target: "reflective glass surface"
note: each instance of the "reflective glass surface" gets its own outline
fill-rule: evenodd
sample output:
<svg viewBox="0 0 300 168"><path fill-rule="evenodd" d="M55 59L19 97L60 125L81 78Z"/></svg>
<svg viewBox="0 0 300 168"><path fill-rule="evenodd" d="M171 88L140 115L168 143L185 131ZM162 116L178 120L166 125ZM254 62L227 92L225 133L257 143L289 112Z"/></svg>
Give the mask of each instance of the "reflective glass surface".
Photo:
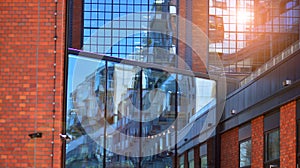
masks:
<svg viewBox="0 0 300 168"><path fill-rule="evenodd" d="M185 155L181 155L179 158L179 166L180 168L184 168L184 165Z"/></svg>
<svg viewBox="0 0 300 168"><path fill-rule="evenodd" d="M83 23L83 42L82 49L85 51L104 54L117 57L141 61L148 62L153 62L163 64L169 64L174 65L175 61L176 40L172 40L176 35L176 26L174 17L176 13L176 1L172 0L154 0L146 1L134 0L116 1L84 0Z"/></svg>
<svg viewBox="0 0 300 168"><path fill-rule="evenodd" d="M195 164L194 166L194 150L193 149L189 151L188 154L188 162L189 168L194 168Z"/></svg>
<svg viewBox="0 0 300 168"><path fill-rule="evenodd" d="M279 129L274 129L276 130L271 131L267 133L266 132L265 147L266 161L270 161L274 160L279 159L280 155L280 142Z"/></svg>
<svg viewBox="0 0 300 168"><path fill-rule="evenodd" d="M240 143L240 167L250 166L251 164L251 139L244 141Z"/></svg>
<svg viewBox="0 0 300 168"><path fill-rule="evenodd" d="M200 157L200 159L201 163L200 168L207 168L208 167L207 160L207 155L204 155Z"/></svg>
<svg viewBox="0 0 300 168"><path fill-rule="evenodd" d="M199 78L186 74L180 74L157 68L149 68L142 65L134 65L135 62L107 59L110 57L97 58L99 57L92 58L87 55L82 53L83 56L77 55L69 54L67 102L66 117L66 132L68 136L66 147L66 167L170 167L174 167L173 158L176 151L175 144L187 135L190 130L189 123L206 112L210 107L215 105L215 81Z"/></svg>
<svg viewBox="0 0 300 168"><path fill-rule="evenodd" d="M69 57L68 84L68 89L66 119L66 132L69 138L66 145L66 160L65 162L67 167L102 167L104 162L103 158L104 154L104 137L105 129L104 131L105 119L104 121L105 113L105 96L99 94L106 91L105 76L105 62L86 58L78 59L71 56ZM101 71L97 75L97 71ZM77 69L80 67L85 67L83 68Z"/></svg>
<svg viewBox="0 0 300 168"><path fill-rule="evenodd" d="M299 2L296 0L279 1L263 0L209 0L209 34L210 42L209 49L210 53L217 53L224 62L225 72L237 73L238 72L245 75L259 67L271 58L274 57L286 48L291 45L299 39L299 21L300 9ZM212 65L211 70L217 71ZM213 65L213 61L211 59L211 64Z"/></svg>

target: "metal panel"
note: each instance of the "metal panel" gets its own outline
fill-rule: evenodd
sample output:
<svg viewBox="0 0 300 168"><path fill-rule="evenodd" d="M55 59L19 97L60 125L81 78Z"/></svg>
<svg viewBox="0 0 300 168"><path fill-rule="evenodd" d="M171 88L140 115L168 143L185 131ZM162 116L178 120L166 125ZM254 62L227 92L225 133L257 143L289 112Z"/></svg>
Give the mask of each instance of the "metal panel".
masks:
<svg viewBox="0 0 300 168"><path fill-rule="evenodd" d="M247 124L239 128L239 141L242 141L243 140L251 137L251 131L252 133L251 127L251 123L249 124Z"/></svg>
<svg viewBox="0 0 300 168"><path fill-rule="evenodd" d="M226 117L222 118L221 124L222 132L229 129L242 124L258 116L277 108L285 103L289 102L290 100L294 100L300 97L300 66L297 65L300 61L300 49L286 60L278 64L263 74L251 83L245 86L240 88L229 95L228 95L225 108L225 116ZM287 79L292 80L292 85L288 86L283 86L282 82ZM238 109L238 113L234 116L230 114L231 109ZM299 114L299 120L300 118L300 111Z"/></svg>
<svg viewBox="0 0 300 168"><path fill-rule="evenodd" d="M264 121L264 131L268 131L278 127L280 126L280 114L278 109L277 112L273 113L269 115L265 116Z"/></svg>

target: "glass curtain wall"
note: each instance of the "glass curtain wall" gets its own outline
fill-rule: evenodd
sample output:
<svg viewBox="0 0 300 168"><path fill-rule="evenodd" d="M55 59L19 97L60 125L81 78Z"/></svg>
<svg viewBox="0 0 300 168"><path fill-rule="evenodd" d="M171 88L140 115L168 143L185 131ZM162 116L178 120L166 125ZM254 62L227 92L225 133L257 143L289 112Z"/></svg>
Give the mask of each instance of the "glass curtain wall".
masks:
<svg viewBox="0 0 300 168"><path fill-rule="evenodd" d="M266 0L210 0L209 5L209 33L210 43L209 47L210 53L216 53L223 61L226 72L235 74L246 75L255 70L271 58L275 56L295 42L299 40L299 32L300 8L298 0L286 0L282 1ZM217 71L217 69L212 66L213 70ZM209 61L213 66L213 60Z"/></svg>
<svg viewBox="0 0 300 168"><path fill-rule="evenodd" d="M177 152L176 145L189 131L190 127L186 127L186 125L208 111L209 107L214 107L216 102L216 81L195 77L192 72L179 73L176 68L169 72L166 67L176 67L177 59L176 55L177 33L176 13L178 5L176 0L82 0L82 10L77 6L79 1L71 0L72 4L68 23L70 28L69 38L71 43L77 40L82 40L81 48L70 43L68 53L68 63L66 125L66 133L68 137L66 144L66 158L65 163L66 167L165 167L175 167L173 160Z"/></svg>
<svg viewBox="0 0 300 168"><path fill-rule="evenodd" d="M182 74L157 68L153 65L149 67L137 62L123 61L120 59L113 59L110 57L101 57L95 53L92 58L90 53L83 53L78 52L77 54L69 54L69 59L66 122L66 133L68 137L66 145L66 167L171 167L175 166L173 162L177 150L175 144L190 130L181 131L193 116L203 113L201 109L215 101L215 82L208 79L197 78L188 73ZM180 131L180 136L176 134Z"/></svg>
<svg viewBox="0 0 300 168"><path fill-rule="evenodd" d="M147 62L153 62L161 64L175 65L176 43L176 22L175 18L176 12L176 0L121 0L83 0L83 46L82 50L95 53L103 54L116 57Z"/></svg>

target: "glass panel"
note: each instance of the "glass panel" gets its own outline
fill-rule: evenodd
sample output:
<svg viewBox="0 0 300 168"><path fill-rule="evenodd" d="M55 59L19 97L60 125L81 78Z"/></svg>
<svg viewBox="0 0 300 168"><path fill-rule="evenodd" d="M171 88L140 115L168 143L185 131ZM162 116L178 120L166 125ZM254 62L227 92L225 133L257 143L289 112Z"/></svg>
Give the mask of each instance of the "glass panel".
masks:
<svg viewBox="0 0 300 168"><path fill-rule="evenodd" d="M171 107L176 103L172 97L176 91L175 79L174 75L162 70L152 69L143 69L142 78L143 93L142 98L142 105L143 103L142 112L142 136L146 138L146 140L142 142L143 146L143 155L153 155L148 157L144 157L142 163L143 163L142 167L174 167L172 162L171 149L174 145L174 143L171 143L171 137L174 132L174 122L176 118L175 113L175 109Z"/></svg>
<svg viewBox="0 0 300 168"><path fill-rule="evenodd" d="M102 80L105 79L105 61L90 59L69 55L69 59L67 99L66 126L66 132L69 138L66 145L66 167L103 167L103 158L104 150L103 146L104 140L104 117L105 103L104 105L105 82Z"/></svg>
<svg viewBox="0 0 300 168"><path fill-rule="evenodd" d="M205 155L207 155L207 144L206 143L202 145L201 144L199 151L200 149L200 156Z"/></svg>
<svg viewBox="0 0 300 168"><path fill-rule="evenodd" d="M291 0L284 1L254 0L236 0L232 1L220 0L209 0L209 33L210 44L209 48L211 53L222 54L222 59L233 61L226 66L224 71L241 73L246 75L250 72L256 70L273 57L279 56L284 49L291 46L294 43L299 40L299 31L298 27L300 11L299 4ZM251 60L253 65L238 64L236 63L242 60ZM236 66L236 69L230 69L231 66Z"/></svg>
<svg viewBox="0 0 300 168"><path fill-rule="evenodd" d="M72 8L70 15L72 15L71 32L72 36L69 47L95 53L147 62L153 62L159 64L170 65L174 66L176 61L176 32L177 26L175 17L176 15L176 1L172 0L159 0L143 1L139 0L115 1L96 1L83 0L83 9L77 6L82 4L74 2L70 8ZM127 42L125 50L119 50L121 47L119 43L120 41L132 38L133 35L136 39ZM83 12L83 19L79 16ZM96 46L91 46L93 42Z"/></svg>
<svg viewBox="0 0 300 168"><path fill-rule="evenodd" d="M72 55L69 55L67 116L66 120L67 134L70 138L67 143L66 150L66 166L71 167L75 166L96 167L174 167L173 163L173 159L175 151L174 147L178 139L182 140L191 128L189 125L192 116L193 117L207 110L206 106L210 104L215 98L215 82L205 79L201 79L185 75L178 75L161 70L152 68L142 68L138 66L129 65L101 60L97 60L85 57ZM194 164L194 157L188 157L190 166ZM178 100L176 103L176 96Z"/></svg>
<svg viewBox="0 0 300 168"><path fill-rule="evenodd" d="M245 141L240 143L240 167L249 166L251 165L251 140L247 140Z"/></svg>
<svg viewBox="0 0 300 168"><path fill-rule="evenodd" d="M207 168L208 167L207 160L207 155L202 155L204 156L200 157L201 164L200 168Z"/></svg>
<svg viewBox="0 0 300 168"><path fill-rule="evenodd" d="M279 159L280 155L280 144L279 133L279 129L277 129L275 130L270 132L266 134L266 161L270 161L272 160Z"/></svg>
<svg viewBox="0 0 300 168"><path fill-rule="evenodd" d="M107 95L106 99L107 103L107 111L106 118L107 124L106 135L107 133L106 147L107 151L106 156L106 167L137 167L139 163L139 158L131 156L140 156L140 149L139 151L141 145L138 137L140 137L140 100L141 68L135 66L125 65L126 64L107 62Z"/></svg>
<svg viewBox="0 0 300 168"><path fill-rule="evenodd" d="M183 168L184 168L184 159L185 161L184 155L181 155L179 160L179 164L180 166L178 167Z"/></svg>
<svg viewBox="0 0 300 168"><path fill-rule="evenodd" d="M188 156L189 168L194 168L194 150L193 149L188 152Z"/></svg>

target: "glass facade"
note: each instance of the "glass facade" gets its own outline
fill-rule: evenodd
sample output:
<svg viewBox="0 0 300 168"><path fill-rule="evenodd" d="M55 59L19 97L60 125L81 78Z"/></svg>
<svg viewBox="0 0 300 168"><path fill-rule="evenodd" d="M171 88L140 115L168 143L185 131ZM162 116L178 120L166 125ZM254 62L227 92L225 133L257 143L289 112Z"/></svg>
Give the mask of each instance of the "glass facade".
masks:
<svg viewBox="0 0 300 168"><path fill-rule="evenodd" d="M66 126L67 134L70 138L66 146L66 167L73 167L174 167L172 159L176 150L175 145L189 130L180 131L185 127L193 116L203 114L202 108L210 103L215 102L215 81L192 76L186 71L180 74L176 71L169 71L157 68L153 65L149 67L141 63L111 59L110 57L104 57L101 59L95 54L93 58L87 53L79 52L80 55L76 54L69 54L68 87L68 96ZM71 53L76 50L70 50Z"/></svg>
<svg viewBox="0 0 300 168"><path fill-rule="evenodd" d="M105 0L101 1L95 0L84 0L83 29L83 50L86 51L103 54L116 57L147 62L156 62L154 63L175 65L176 43L176 24L175 20L176 12L176 1L172 0L151 0L147 1L139 0L131 0L119 1Z"/></svg>
<svg viewBox="0 0 300 168"><path fill-rule="evenodd" d="M288 0L282 1L262 0L210 0L209 15L209 36L210 38L209 53L217 53L222 60L226 71L228 75L233 74L246 75L258 68L272 57L274 57L286 48L291 45L299 39L299 24L300 8L298 0ZM218 70L211 65L211 71L216 71ZM209 62L213 65L213 59Z"/></svg>
<svg viewBox="0 0 300 168"><path fill-rule="evenodd" d="M73 11L72 19L76 18L76 12L82 13L80 35L81 45L80 52L70 48L68 58L68 81L66 119L66 131L69 138L66 147L66 167L178 167L173 162L177 149L176 144L188 134L194 123L199 117L210 118L206 125L215 126L214 117L203 117L205 112L216 112L210 109L216 106L216 81L197 77L191 72L176 69L178 65L177 54L180 52L189 55L187 51L178 51L178 25L176 17L180 7L179 1L171 0L82 0L82 11ZM299 39L299 2L295 0L285 1L257 0L210 0L208 14L208 31L209 45L205 50L209 52L209 72L226 71L226 75L234 74L241 78L253 71L287 47ZM249 145L252 141L243 139L240 144L240 167L245 167L251 164L249 157ZM271 160L277 157L275 148L276 144L273 134L266 134L266 160ZM200 146L200 167L207 167L208 161L207 149L203 154ZM219 66L214 59L217 53L225 68ZM189 11L184 11L191 20L194 13ZM189 155L187 159L191 167L195 164ZM181 156L177 164L183 166ZM76 37L73 30L70 36ZM191 28L186 24L185 29ZM74 22L71 27L78 24ZM174 69L168 69L171 65Z"/></svg>

